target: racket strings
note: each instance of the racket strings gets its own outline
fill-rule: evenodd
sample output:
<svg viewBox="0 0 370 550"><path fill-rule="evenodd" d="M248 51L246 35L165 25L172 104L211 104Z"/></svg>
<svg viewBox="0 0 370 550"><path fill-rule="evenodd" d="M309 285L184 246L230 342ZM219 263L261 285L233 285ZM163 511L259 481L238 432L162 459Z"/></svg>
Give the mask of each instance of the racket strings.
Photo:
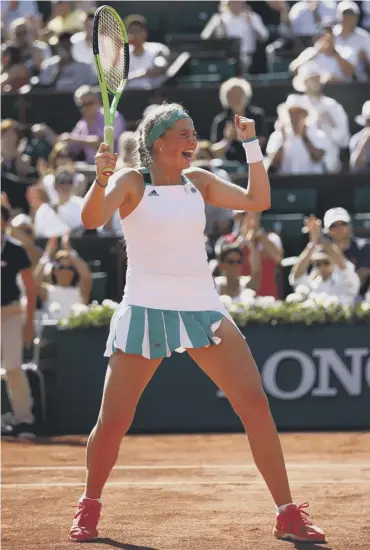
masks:
<svg viewBox="0 0 370 550"><path fill-rule="evenodd" d="M107 10L103 10L100 17L98 33L100 58L104 74L108 89L114 94L118 91L124 78L126 61L122 36L122 32L119 24L115 17Z"/></svg>

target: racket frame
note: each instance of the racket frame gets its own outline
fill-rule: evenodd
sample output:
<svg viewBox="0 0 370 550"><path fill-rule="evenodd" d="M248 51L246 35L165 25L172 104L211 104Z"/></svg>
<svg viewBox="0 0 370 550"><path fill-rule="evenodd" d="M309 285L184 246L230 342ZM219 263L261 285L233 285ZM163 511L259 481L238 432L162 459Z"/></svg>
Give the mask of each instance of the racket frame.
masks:
<svg viewBox="0 0 370 550"><path fill-rule="evenodd" d="M95 66L96 66L103 106L104 116L104 142L108 145L110 152L114 153L114 125L115 117L119 101L127 82L129 67L129 61L130 57L127 31L121 18L117 12L111 6L103 5L97 9L94 16L93 31L93 50ZM123 77L120 85L117 91L110 90L104 76L104 72L100 58L99 45L99 22L102 11L110 11L112 15L116 20L121 29L124 52L124 56L126 60ZM106 175L110 175L113 173L109 168L102 171ZM110 95L113 96L112 102L110 104Z"/></svg>

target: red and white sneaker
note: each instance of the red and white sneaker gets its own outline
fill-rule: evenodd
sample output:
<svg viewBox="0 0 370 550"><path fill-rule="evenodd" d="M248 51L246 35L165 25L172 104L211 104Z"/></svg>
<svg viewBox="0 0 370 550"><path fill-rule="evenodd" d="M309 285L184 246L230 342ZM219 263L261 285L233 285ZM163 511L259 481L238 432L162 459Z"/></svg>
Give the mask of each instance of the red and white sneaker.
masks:
<svg viewBox="0 0 370 550"><path fill-rule="evenodd" d="M321 543L326 542L325 535L322 529L312 523L309 519L309 513L303 510L309 506L307 502L297 507L295 504L288 505L285 510L277 515L275 526L273 532L275 538L279 539L304 542Z"/></svg>
<svg viewBox="0 0 370 550"><path fill-rule="evenodd" d="M101 508L101 504L99 501L83 498L78 503L77 508L69 535L70 541L81 542L92 540L98 536L97 526L100 516Z"/></svg>

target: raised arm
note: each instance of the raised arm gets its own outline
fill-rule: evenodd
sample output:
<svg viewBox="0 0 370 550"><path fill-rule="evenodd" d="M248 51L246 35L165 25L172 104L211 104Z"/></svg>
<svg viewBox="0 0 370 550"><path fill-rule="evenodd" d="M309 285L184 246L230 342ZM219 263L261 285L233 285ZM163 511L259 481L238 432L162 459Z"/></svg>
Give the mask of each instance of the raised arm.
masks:
<svg viewBox="0 0 370 550"><path fill-rule="evenodd" d="M291 271L290 277L290 281L295 282L300 278L305 275L311 263L311 259L317 245L319 241L321 232L321 221L316 218L316 217L312 215L305 219L304 224L305 228L308 230L310 239L309 242L298 258L297 262L293 267Z"/></svg>
<svg viewBox="0 0 370 550"><path fill-rule="evenodd" d="M260 287L261 279L261 254L257 249L255 240L251 240L253 241L249 241L248 245L250 252L249 256L250 272L250 277L247 283L245 288L248 288L253 290L257 293Z"/></svg>
<svg viewBox="0 0 370 550"><path fill-rule="evenodd" d="M70 233L66 233L62 238L62 246L69 254L72 264L75 268L78 274L80 279L80 283L79 283L81 295L84 304L89 304L91 291L92 287L92 277L91 272L88 265L79 255L76 250L73 249L70 240Z"/></svg>
<svg viewBox="0 0 370 550"><path fill-rule="evenodd" d="M112 176L109 182L109 189L107 189L109 177L103 174L103 168L109 168L114 171L117 160L117 154L110 153L107 144L101 144L95 157L96 171L97 176L84 198L81 214L82 223L86 229L95 229L106 224L116 210L131 202L133 198L133 193L137 183L140 183L140 174L134 170L129 168L124 168Z"/></svg>
<svg viewBox="0 0 370 550"><path fill-rule="evenodd" d="M243 142L249 166L249 179L247 189L244 189L200 168L192 168L187 172L190 178L202 193L205 201L210 204L221 208L250 211L261 211L269 209L271 204L270 189L269 179L263 163L263 156L255 132L255 125L253 120L235 115L235 122L238 138Z"/></svg>

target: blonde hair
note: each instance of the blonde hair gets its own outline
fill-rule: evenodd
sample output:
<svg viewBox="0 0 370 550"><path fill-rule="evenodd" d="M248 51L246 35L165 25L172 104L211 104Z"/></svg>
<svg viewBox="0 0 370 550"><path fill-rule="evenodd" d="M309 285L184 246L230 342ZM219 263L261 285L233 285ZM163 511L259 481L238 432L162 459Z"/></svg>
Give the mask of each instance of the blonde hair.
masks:
<svg viewBox="0 0 370 550"><path fill-rule="evenodd" d="M219 98L222 105L225 109L229 107L228 101L227 100L227 96L231 89L237 87L242 89L248 99L252 98L252 90L251 86L248 81L242 78L238 77L233 77L224 82L220 87L219 94Z"/></svg>
<svg viewBox="0 0 370 550"><path fill-rule="evenodd" d="M133 163L135 168L143 167L150 168L152 161L152 154L147 144L148 135L154 126L167 118L172 113L180 110L185 111L181 104L174 103L165 103L149 111L141 121L137 130L135 148L133 154Z"/></svg>
<svg viewBox="0 0 370 550"><path fill-rule="evenodd" d="M49 166L49 170L51 170L51 173L55 172L56 168L56 162L57 158L62 157L69 157L68 150L67 146L62 142L57 142L54 146L48 157L47 161Z"/></svg>

